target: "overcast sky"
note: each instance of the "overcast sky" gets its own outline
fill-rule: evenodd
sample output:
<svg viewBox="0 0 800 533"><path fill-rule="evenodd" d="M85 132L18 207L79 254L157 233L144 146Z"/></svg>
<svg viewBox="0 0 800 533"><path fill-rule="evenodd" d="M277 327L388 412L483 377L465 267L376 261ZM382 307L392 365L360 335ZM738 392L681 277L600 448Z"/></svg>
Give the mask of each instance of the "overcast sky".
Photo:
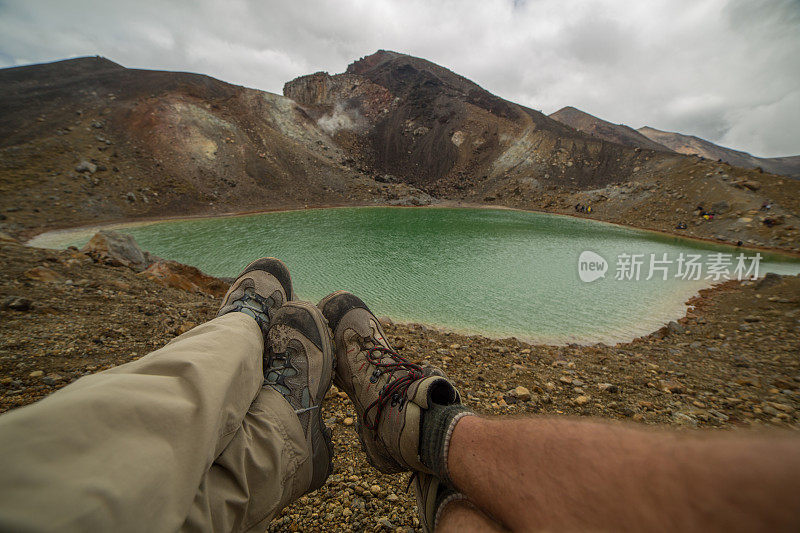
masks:
<svg viewBox="0 0 800 533"><path fill-rule="evenodd" d="M692 134L761 156L800 155L800 0L347 0L315 1L285 0L125 0L0 0L0 67L88 55L103 55L128 67L192 71L207 74L229 82L280 93L285 80L320 70L339 73L353 60L383 48L423 57L464 75L499 96L550 114L568 104L613 122Z"/></svg>

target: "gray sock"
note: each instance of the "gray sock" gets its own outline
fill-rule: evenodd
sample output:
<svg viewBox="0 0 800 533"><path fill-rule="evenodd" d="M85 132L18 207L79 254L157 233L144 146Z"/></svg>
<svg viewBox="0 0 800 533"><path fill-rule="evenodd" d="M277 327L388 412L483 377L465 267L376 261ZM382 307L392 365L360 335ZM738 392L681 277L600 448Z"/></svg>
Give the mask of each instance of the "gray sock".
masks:
<svg viewBox="0 0 800 533"><path fill-rule="evenodd" d="M420 442L420 458L422 463L429 468L442 480L452 485L447 468L447 458L450 436L456 423L461 417L473 414L471 410L460 404L444 405L432 403L429 408L423 412Z"/></svg>

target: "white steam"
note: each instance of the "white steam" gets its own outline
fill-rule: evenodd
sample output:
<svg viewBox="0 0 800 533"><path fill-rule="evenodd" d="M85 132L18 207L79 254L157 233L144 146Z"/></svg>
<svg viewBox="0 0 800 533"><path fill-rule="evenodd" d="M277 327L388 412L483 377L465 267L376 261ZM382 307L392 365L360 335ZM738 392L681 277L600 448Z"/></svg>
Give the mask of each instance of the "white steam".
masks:
<svg viewBox="0 0 800 533"><path fill-rule="evenodd" d="M341 130L355 130L360 128L363 124L363 117L356 109L350 108L346 108L342 103L336 103L332 113L322 116L317 122L320 127L327 133L332 135Z"/></svg>

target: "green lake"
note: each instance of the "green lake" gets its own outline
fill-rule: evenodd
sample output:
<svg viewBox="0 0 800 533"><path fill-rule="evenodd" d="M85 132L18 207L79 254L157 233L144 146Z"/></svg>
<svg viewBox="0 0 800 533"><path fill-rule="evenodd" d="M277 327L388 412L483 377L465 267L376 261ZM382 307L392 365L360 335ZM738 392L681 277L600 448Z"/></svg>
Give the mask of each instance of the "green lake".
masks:
<svg viewBox="0 0 800 533"><path fill-rule="evenodd" d="M162 257L193 265L212 275L234 277L250 261L261 256L276 256L288 264L298 297L315 302L336 289L347 289L363 298L377 315L387 315L396 321L424 323L456 331L555 343L621 342L652 331L685 313L685 302L701 288L710 286L715 277L735 277L740 249L680 239L576 218L508 210L445 208L372 208L321 209L116 226L135 237L142 248ZM29 244L54 248L86 244L94 228L45 233ZM595 252L608 263L605 275L593 281L581 281L579 259L584 251ZM758 273L800 274L800 262L762 253ZM603 263L594 256L583 262L584 275L589 276ZM700 279L680 261L681 255L701 265ZM742 265L754 268L753 251L745 251ZM641 262L638 281L633 268L623 268ZM651 253L655 260L651 280Z"/></svg>

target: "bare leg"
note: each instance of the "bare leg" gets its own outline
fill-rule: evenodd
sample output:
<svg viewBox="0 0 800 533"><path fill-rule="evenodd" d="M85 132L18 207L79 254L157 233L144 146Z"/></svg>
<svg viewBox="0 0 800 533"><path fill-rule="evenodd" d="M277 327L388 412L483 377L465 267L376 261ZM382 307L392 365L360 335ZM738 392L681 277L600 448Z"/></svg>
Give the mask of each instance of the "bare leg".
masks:
<svg viewBox="0 0 800 533"><path fill-rule="evenodd" d="M685 434L646 430L619 424L546 418L492 419L465 417L454 426L447 460L451 479L469 500L513 530L678 530L682 531L717 530L800 530L800 438L785 435Z"/></svg>
<svg viewBox="0 0 800 533"><path fill-rule="evenodd" d="M436 529L437 533L466 533L489 532L501 532L506 530L470 504L462 500L448 504L443 510Z"/></svg>

